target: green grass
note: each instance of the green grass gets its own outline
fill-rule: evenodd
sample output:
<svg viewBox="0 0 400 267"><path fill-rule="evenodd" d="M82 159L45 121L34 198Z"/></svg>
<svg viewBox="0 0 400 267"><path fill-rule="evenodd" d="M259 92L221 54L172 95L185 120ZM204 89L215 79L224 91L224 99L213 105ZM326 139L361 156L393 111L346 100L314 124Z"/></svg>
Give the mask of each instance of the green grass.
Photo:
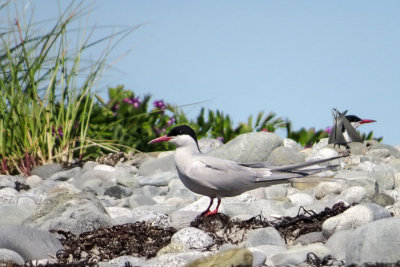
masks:
<svg viewBox="0 0 400 267"><path fill-rule="evenodd" d="M0 156L2 160L1 170L7 173L17 171L28 175L35 165L53 162L66 162L74 158L90 157L87 153L89 147L98 145L96 141L88 139L88 130L95 98L95 87L106 66L107 58L112 49L125 35L130 33L134 28L124 30L95 41L91 41L92 31L85 35L86 29L80 29L77 33L82 35L77 42L76 47L71 43L68 28L72 23L87 12L87 8L73 2L66 9L60 12L59 17L51 28L46 33L40 33L41 24L32 23L32 17L26 22L25 17L9 18L8 25L1 25L0 50L0 88L1 92L0 107ZM94 62L85 63L83 59L90 47L106 42L106 47ZM12 9L8 2L0 7Z"/></svg>

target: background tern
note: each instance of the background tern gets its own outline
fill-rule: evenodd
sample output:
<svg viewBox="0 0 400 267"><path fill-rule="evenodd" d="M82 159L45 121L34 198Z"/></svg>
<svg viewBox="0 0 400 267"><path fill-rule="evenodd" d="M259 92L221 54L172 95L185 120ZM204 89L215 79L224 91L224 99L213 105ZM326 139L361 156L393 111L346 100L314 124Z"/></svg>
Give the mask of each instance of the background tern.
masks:
<svg viewBox="0 0 400 267"><path fill-rule="evenodd" d="M348 143L355 142L363 142L362 138L356 130L362 124L375 122L375 120L366 119L362 119L357 116L353 115L346 115L347 110L342 113L337 110L338 109L333 109L332 114L333 112L333 119L334 123L330 132L328 142L330 144L339 145L345 145L345 147Z"/></svg>
<svg viewBox="0 0 400 267"><path fill-rule="evenodd" d="M282 166L268 166L265 162L255 163L240 163L215 157L202 153L199 148L196 134L192 128L186 125L182 125L175 127L166 135L157 138L149 142L149 144L166 141L174 143L177 147L174 158L179 178L188 189L196 193L210 197L210 203L206 211L202 212L207 216L212 215L217 213L221 201L221 197L229 197L238 195L246 191L261 187L288 182L294 178L303 177L312 174L330 169L335 166L319 167L312 169L301 169L303 168L343 157L339 156L325 159ZM212 211L210 209L216 197L218 201L216 209Z"/></svg>

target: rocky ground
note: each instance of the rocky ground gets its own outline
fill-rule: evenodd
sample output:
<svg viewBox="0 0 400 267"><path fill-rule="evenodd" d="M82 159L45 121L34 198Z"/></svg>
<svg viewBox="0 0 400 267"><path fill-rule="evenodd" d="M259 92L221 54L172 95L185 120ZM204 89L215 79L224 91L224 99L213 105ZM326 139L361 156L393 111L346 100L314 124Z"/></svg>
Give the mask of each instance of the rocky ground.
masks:
<svg viewBox="0 0 400 267"><path fill-rule="evenodd" d="M54 266L66 265L133 266L256 266L400 266L400 152L398 148L372 141L350 144L350 156L329 163L339 165L336 169L324 172L312 177L298 179L288 184L282 184L253 190L236 197L223 198L219 214L208 217L197 216L208 206L209 199L191 192L180 182L175 169L172 152L137 154L127 159L118 155L105 157L96 162L87 162L82 166L66 169L57 164L42 166L35 169L30 177L0 175L0 262L0 266L26 265L31 266L43 265ZM335 156L345 148L334 148L324 139L311 148L303 149L292 140L280 138L272 133L261 132L244 134L224 145L217 140L209 139L200 140L200 147L203 152L241 162L253 162L266 161L273 165L286 164Z"/></svg>

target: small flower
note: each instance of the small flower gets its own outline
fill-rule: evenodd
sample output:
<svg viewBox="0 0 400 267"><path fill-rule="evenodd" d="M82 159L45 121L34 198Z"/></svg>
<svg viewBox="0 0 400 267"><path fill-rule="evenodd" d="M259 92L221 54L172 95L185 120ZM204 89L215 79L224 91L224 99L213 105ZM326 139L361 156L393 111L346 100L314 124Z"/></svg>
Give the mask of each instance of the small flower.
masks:
<svg viewBox="0 0 400 267"><path fill-rule="evenodd" d="M135 98L131 98L131 102L132 102L131 104L135 107L133 108L138 108L140 106L141 102L139 98L139 97Z"/></svg>
<svg viewBox="0 0 400 267"><path fill-rule="evenodd" d="M153 106L162 110L163 110L167 107L166 106L163 100L156 100L153 102Z"/></svg>
<svg viewBox="0 0 400 267"><path fill-rule="evenodd" d="M56 135L55 127L53 125L52 127L52 134L53 136Z"/></svg>
<svg viewBox="0 0 400 267"><path fill-rule="evenodd" d="M124 98L123 101L125 103L129 103L130 99L128 98Z"/></svg>
<svg viewBox="0 0 400 267"><path fill-rule="evenodd" d="M264 128L263 129L262 127L261 132L269 132L268 129Z"/></svg>
<svg viewBox="0 0 400 267"><path fill-rule="evenodd" d="M174 119L176 118L173 117L169 118L169 119L167 123L168 126L170 126L174 124L176 120Z"/></svg>
<svg viewBox="0 0 400 267"><path fill-rule="evenodd" d="M110 109L113 111L113 115L114 117L117 116L117 110L119 109L119 105L117 104L115 105Z"/></svg>
<svg viewBox="0 0 400 267"><path fill-rule="evenodd" d="M220 136L216 138L218 140L222 142L224 142L224 137Z"/></svg>
<svg viewBox="0 0 400 267"><path fill-rule="evenodd" d="M332 128L328 126L328 127L325 128L325 132L329 134L332 130Z"/></svg>
<svg viewBox="0 0 400 267"><path fill-rule="evenodd" d="M112 107L112 111L114 111L114 112L118 110L119 109L119 105L117 104Z"/></svg>
<svg viewBox="0 0 400 267"><path fill-rule="evenodd" d="M62 137L63 137L63 130L62 126L60 126L57 131L58 131L59 136Z"/></svg>

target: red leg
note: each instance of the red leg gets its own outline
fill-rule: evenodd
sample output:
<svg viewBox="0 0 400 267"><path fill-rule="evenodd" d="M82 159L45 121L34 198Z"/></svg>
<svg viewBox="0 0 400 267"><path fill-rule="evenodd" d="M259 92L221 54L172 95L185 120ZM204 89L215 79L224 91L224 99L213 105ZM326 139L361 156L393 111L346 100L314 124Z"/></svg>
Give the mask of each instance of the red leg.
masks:
<svg viewBox="0 0 400 267"><path fill-rule="evenodd" d="M220 205L221 201L221 199L219 198L217 198L218 200L216 209L212 211L209 211L209 210L211 207L212 202L210 205L208 209L208 212L204 215L206 216L210 216L215 214L218 213L218 209Z"/></svg>
<svg viewBox="0 0 400 267"><path fill-rule="evenodd" d="M210 212L210 209L213 203L214 198L210 197L210 203L207 209L203 212L202 213L201 215L205 215Z"/></svg>

